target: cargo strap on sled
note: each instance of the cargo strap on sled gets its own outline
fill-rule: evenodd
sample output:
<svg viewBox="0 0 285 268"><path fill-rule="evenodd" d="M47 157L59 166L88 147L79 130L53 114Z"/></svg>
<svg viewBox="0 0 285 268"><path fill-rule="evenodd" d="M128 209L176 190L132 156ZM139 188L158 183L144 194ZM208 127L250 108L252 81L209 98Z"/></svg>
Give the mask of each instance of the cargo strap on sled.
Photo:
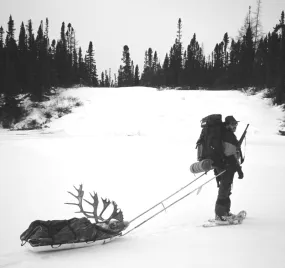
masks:
<svg viewBox="0 0 285 268"><path fill-rule="evenodd" d="M222 175L226 170L223 170L218 174L213 177L204 183L187 194L178 199L172 203L165 207L162 202L166 201L168 199L176 194L180 191L188 186L201 177L206 174L207 173L205 173L201 175L197 178L173 194L149 209L133 219L131 222L137 219L154 208L161 204L162 204L163 208L163 209L159 211L139 224L134 227L130 230L119 236L124 236L153 218L170 207L177 203L191 194L196 191L198 191L197 193L198 195L202 188L202 187L214 179L218 176Z"/></svg>

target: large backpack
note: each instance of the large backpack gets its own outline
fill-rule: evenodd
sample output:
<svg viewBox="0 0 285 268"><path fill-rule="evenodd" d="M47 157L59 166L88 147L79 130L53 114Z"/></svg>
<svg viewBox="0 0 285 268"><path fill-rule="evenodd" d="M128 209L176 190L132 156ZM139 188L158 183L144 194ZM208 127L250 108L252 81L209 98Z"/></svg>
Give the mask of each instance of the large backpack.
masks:
<svg viewBox="0 0 285 268"><path fill-rule="evenodd" d="M223 158L222 132L223 128L222 115L218 114L212 114L202 119L201 122L202 131L196 145L197 153L197 161L201 161L205 159L209 159L213 161L212 166L220 166Z"/></svg>

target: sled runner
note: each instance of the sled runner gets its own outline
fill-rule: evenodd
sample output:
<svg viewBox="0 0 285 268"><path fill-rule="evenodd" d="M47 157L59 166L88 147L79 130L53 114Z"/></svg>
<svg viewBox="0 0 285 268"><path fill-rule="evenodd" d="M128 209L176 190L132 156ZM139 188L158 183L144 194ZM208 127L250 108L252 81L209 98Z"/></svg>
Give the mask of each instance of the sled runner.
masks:
<svg viewBox="0 0 285 268"><path fill-rule="evenodd" d="M111 238L102 240L85 242L78 242L62 244L57 245L37 246L32 246L29 244L25 244L24 247L31 251L36 252L46 252L53 251L66 250L80 248L88 247L96 245L103 245L115 239L117 237L113 237Z"/></svg>

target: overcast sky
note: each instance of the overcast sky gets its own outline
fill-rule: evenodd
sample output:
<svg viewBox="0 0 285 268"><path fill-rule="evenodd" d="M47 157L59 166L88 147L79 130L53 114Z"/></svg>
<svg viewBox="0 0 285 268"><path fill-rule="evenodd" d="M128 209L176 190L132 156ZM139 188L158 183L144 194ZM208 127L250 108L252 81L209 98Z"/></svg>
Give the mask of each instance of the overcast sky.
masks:
<svg viewBox="0 0 285 268"><path fill-rule="evenodd" d="M225 32L228 32L229 36L235 38L244 21L250 5L253 13L256 9L256 0L143 0L139 1L135 0L48 0L44 1L40 0L0 0L2 2L0 12L0 25L6 30L10 13L15 23L17 39L21 21L26 25L30 18L33 23L33 28L36 35L41 20L49 19L50 29L49 39L59 39L62 22L71 23L76 32L77 44L82 47L84 55L90 41L92 41L95 49L95 58L99 75L103 70L111 68L113 73L117 71L121 62L123 46L128 45L130 49L130 55L135 64L139 65L141 74L144 58L144 52L150 47L157 52L162 65L166 53L168 53L176 37L178 18L182 19L182 42L185 49L196 32L198 42L203 45L206 56L212 52L216 43L221 42ZM262 0L262 9L261 18L264 32L268 33L279 21L282 10L285 10L285 0Z"/></svg>

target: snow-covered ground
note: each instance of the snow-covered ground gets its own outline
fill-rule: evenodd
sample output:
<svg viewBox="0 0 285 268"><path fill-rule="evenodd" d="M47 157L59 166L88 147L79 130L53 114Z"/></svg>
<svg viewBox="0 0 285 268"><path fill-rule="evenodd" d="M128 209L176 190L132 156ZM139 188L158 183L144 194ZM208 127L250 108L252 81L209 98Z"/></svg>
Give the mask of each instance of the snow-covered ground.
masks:
<svg viewBox="0 0 285 268"><path fill-rule="evenodd" d="M67 90L62 95L79 97L85 105L74 109L73 113L53 121L48 129L32 131L14 131L0 130L0 209L1 213L0 230L0 267L122 267L177 267L181 268L200 267L234 267L285 268L285 165L285 137L277 135L278 126L284 115L280 107L272 106L269 100L263 100L260 94L251 96L235 91L177 91L171 90L157 91L153 88L84 88ZM95 191L101 196L114 200L123 211L125 220L130 220L142 212L187 184L196 177L189 172L189 166L196 161L195 143L200 133L200 119L212 113L221 113L224 117L231 114L240 121L236 135L240 136L245 127L249 123L243 168L245 179L239 180L235 176L232 199L232 212L247 210L248 216L242 225L212 228L201 227L204 221L214 216L214 208L217 192L215 180L204 186L199 195L195 192L125 236L104 245L97 245L85 248L47 253L35 253L20 245L20 236L33 220L68 219L81 214L74 214L78 209L63 203L73 201L67 191L73 191L73 185L78 186L81 182L86 193ZM163 204L168 205L213 177L213 171L208 174ZM130 224L129 230L152 214ZM153 213L164 208L160 205Z"/></svg>

